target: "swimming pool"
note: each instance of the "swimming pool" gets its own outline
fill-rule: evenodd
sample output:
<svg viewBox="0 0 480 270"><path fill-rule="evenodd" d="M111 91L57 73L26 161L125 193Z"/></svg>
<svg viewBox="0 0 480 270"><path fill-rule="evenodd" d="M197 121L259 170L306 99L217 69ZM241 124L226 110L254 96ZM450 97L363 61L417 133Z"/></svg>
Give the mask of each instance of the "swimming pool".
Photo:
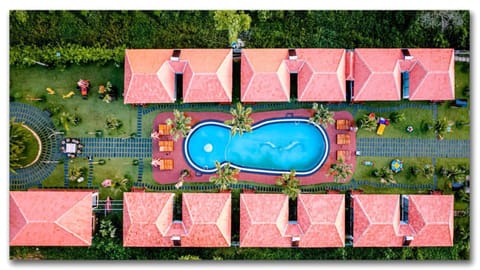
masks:
<svg viewBox="0 0 480 270"><path fill-rule="evenodd" d="M327 134L321 126L309 122L308 118L290 118L280 118L268 119L253 125L251 133L244 133L243 136L238 135L230 136L230 127L218 121L210 120L201 122L194 126L184 141L184 155L189 165L197 171L204 173L216 173L215 161L222 163L230 162L231 166L247 172L270 174L279 174L288 173L291 169L295 169L297 175L308 175L314 173L323 165L329 154L329 143Z"/></svg>

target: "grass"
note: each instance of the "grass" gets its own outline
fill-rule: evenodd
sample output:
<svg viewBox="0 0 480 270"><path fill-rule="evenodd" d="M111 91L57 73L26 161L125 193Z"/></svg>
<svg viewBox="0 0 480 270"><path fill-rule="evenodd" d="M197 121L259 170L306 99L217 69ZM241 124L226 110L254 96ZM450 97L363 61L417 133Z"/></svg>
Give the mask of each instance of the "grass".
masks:
<svg viewBox="0 0 480 270"><path fill-rule="evenodd" d="M25 149L23 153L23 155L25 158L21 163L22 166L25 166L33 162L39 153L39 149L40 147L39 143L31 131L22 126L18 129L22 129L26 132L25 141Z"/></svg>
<svg viewBox="0 0 480 270"><path fill-rule="evenodd" d="M103 66L92 64L81 66L71 66L66 69L50 69L38 66L27 68L10 67L10 99L16 101L35 106L41 109L48 108L51 112L56 108L59 113L53 114L52 119L57 128L61 130L65 128L60 122L60 114L65 111L72 115L76 114L82 119L78 126L69 125L69 129L66 133L67 136L78 137L86 136L89 131L104 130L104 136L115 137L122 137L130 134L136 131L136 109L130 106L125 106L121 97L123 92L123 68L112 64ZM107 81L111 81L114 87L118 87L118 94L120 98L108 104L99 99L97 90L100 84L106 84ZM91 85L87 101L83 100L78 90L76 90L76 83L80 78L90 80ZM124 124L118 131L110 131L105 128L105 120L108 115L113 115ZM65 100L62 96L72 90L75 94L70 98ZM47 87L54 89L55 95L49 95L46 90ZM32 101L31 98L42 98L44 101Z"/></svg>
<svg viewBox="0 0 480 270"><path fill-rule="evenodd" d="M357 137L370 138L403 138L401 139L415 138L428 139L435 138L433 131L426 132L422 132L420 128L422 121L427 121L431 123L433 122L433 113L431 110L417 109L412 108L410 109L402 109L397 112L402 113L405 115L406 120L402 122L398 123L390 123L390 125L386 127L384 133L380 136L376 134L376 130L374 131L368 131L364 129L359 129L357 133ZM366 114L370 114L370 111L360 110L355 115L356 121ZM383 117L387 119L389 118L390 112L386 113L377 113L373 111L377 117ZM406 132L406 128L411 125L414 129L414 132L410 133Z"/></svg>
<svg viewBox="0 0 480 270"><path fill-rule="evenodd" d="M440 158L436 159L436 169L438 169L442 167L446 167L449 168L453 166L462 165L466 165L467 168L470 168L470 160L467 158ZM443 190L444 194L452 194L454 193L451 188L450 184L450 180L449 180L445 177L442 176L438 176L438 181L437 185L439 189Z"/></svg>
<svg viewBox="0 0 480 270"><path fill-rule="evenodd" d="M49 175L50 176L43 181L42 182L42 186L45 187L63 187L64 185L64 165L63 163L59 163L55 168L53 172Z"/></svg>
<svg viewBox="0 0 480 270"><path fill-rule="evenodd" d="M133 158L109 158L105 159L106 163L103 165L94 165L93 173L93 177L92 186L100 186L102 181L109 178L111 179L116 178L122 179L127 178L132 182L137 181L138 175L138 166L133 165ZM94 160L95 162L99 160Z"/></svg>
<svg viewBox="0 0 480 270"><path fill-rule="evenodd" d="M390 167L390 164L393 158L377 157L373 157L363 156L361 157L357 157L356 164L356 168L354 173L353 178L357 180L362 180L374 182L380 182L380 178L372 176L373 169L379 169L383 167ZM433 180L427 178L421 174L415 177L411 176L408 170L411 166L416 166L421 169L427 164L432 164L431 158L401 158L404 164L404 170L400 172L394 176L395 181L399 184L428 184L433 183ZM365 161L372 161L374 164L374 166L366 166L362 164Z"/></svg>

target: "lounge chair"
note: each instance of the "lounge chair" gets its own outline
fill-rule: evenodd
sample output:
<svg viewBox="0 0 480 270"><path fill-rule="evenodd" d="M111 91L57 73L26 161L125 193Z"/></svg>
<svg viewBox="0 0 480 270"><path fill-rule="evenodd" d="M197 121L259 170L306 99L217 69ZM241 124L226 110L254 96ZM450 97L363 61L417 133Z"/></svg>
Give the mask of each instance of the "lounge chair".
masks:
<svg viewBox="0 0 480 270"><path fill-rule="evenodd" d="M339 130L349 130L351 125L350 120L344 119L338 119L340 120L336 120L336 129Z"/></svg>
<svg viewBox="0 0 480 270"><path fill-rule="evenodd" d="M351 152L352 151L344 150L337 150L337 160L338 160L342 159L345 162L350 160Z"/></svg>
<svg viewBox="0 0 480 270"><path fill-rule="evenodd" d="M160 170L172 170L174 168L173 159L161 159L160 162Z"/></svg>
<svg viewBox="0 0 480 270"><path fill-rule="evenodd" d="M159 151L162 152L172 152L174 149L174 142L170 140L163 140L159 141Z"/></svg>
<svg viewBox="0 0 480 270"><path fill-rule="evenodd" d="M159 124L159 135L170 135L170 130L171 132L172 127L171 125L163 124Z"/></svg>
<svg viewBox="0 0 480 270"><path fill-rule="evenodd" d="M337 134L337 144L342 145L346 144L350 144L350 134Z"/></svg>

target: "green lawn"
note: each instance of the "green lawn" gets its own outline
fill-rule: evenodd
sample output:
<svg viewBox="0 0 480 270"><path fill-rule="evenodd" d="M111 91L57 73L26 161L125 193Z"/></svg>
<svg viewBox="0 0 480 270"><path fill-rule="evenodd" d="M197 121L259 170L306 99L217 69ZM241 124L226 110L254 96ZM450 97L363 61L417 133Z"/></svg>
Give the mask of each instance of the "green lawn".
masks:
<svg viewBox="0 0 480 270"><path fill-rule="evenodd" d="M380 178L372 176L373 169L379 169L383 167L389 167L390 169L390 164L393 158L381 157L374 157L363 156L357 157L355 170L353 178L359 180L364 180L374 182L380 182ZM412 176L407 170L412 166L416 166L419 168L423 168L427 164L432 164L431 158L400 158L404 164L404 170L395 175L394 180L399 184L428 184L433 183L433 180L427 178L423 175ZM374 164L374 166L366 166L362 164L365 161L372 161Z"/></svg>
<svg viewBox="0 0 480 270"><path fill-rule="evenodd" d="M138 175L138 166L133 165L133 158L107 158L103 160L107 161L104 165L94 164L93 173L93 178L92 185L96 186L100 186L102 181L109 178L110 179L116 178L120 179L127 178L132 182L137 181ZM99 159L95 159L94 162L98 162Z"/></svg>
<svg viewBox="0 0 480 270"><path fill-rule="evenodd" d="M368 131L364 129L359 129L357 133L357 137L370 138L400 138L404 139L413 138L418 138L427 139L434 138L434 134L432 131L426 132L422 132L420 127L423 120L432 123L433 121L433 112L430 110L416 109L410 108L412 109L402 109L397 112L402 113L405 115L406 120L402 122L398 123L390 123L390 125L386 127L384 132L381 136L376 134L376 130L374 131ZM368 114L372 111L359 110L354 117L356 121L366 114ZM390 112L386 113L378 113L373 111L377 117L383 117L387 119L389 118ZM406 128L411 125L415 130L411 133L406 132Z"/></svg>
<svg viewBox="0 0 480 270"><path fill-rule="evenodd" d="M50 175L50 176L43 181L42 184L43 187L63 187L64 185L64 165L63 163L59 163L54 170Z"/></svg>
<svg viewBox="0 0 480 270"><path fill-rule="evenodd" d="M464 165L468 168L470 168L470 160L466 158L438 158L436 161L436 168L438 169L442 167L444 167L449 168L453 166ZM446 194L451 194L455 193L451 190L450 182L447 178L442 176L438 176L438 188L442 190Z"/></svg>
<svg viewBox="0 0 480 270"><path fill-rule="evenodd" d="M72 115L78 115L81 120L78 126L69 125L69 129L66 133L67 136L78 137L89 136L88 131L103 130L104 136L115 137L122 137L127 136L136 131L136 109L131 106L123 105L123 67L118 67L112 64L101 66L93 64L81 66L71 66L64 70L60 69L50 69L38 66L27 68L10 67L10 99L16 101L35 106L41 109L48 108L51 112L59 111L53 114L52 119L57 128L61 130L66 129L60 122L60 113L66 112ZM119 99L109 103L104 102L98 98L98 86L110 80L118 90ZM89 79L91 84L88 99L84 101L76 87L76 82L80 79ZM110 131L105 128L105 123L107 116L114 116L122 122L123 126L117 131ZM64 100L63 96L72 90L75 94L70 98ZM46 87L54 89L55 94L51 95L46 91ZM40 97L43 101L30 100Z"/></svg>

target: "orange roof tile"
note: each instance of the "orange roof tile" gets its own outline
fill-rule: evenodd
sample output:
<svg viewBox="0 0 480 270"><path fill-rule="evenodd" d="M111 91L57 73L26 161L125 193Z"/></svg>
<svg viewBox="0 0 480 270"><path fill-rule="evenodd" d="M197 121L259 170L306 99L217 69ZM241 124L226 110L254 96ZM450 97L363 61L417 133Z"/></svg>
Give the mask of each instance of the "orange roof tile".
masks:
<svg viewBox="0 0 480 270"><path fill-rule="evenodd" d="M170 49L126 49L125 54L124 96L124 104L167 103L172 103L176 100L175 93L175 72L168 62L173 51Z"/></svg>
<svg viewBox="0 0 480 270"><path fill-rule="evenodd" d="M192 103L197 102L232 102L232 49L181 49L180 60L186 62L183 78L183 98L184 102Z"/></svg>
<svg viewBox="0 0 480 270"><path fill-rule="evenodd" d="M231 193L219 193L215 194L209 193L183 193L182 197L183 203L182 219L187 233L182 239L182 246L187 247L229 247L231 243Z"/></svg>
<svg viewBox="0 0 480 270"><path fill-rule="evenodd" d="M290 74L288 64L288 49L243 49L241 59L241 101L244 102L281 102L290 100Z"/></svg>
<svg viewBox="0 0 480 270"><path fill-rule="evenodd" d="M174 246L168 233L173 221L173 205L174 193L155 193L147 192L143 193L133 192L125 192L123 204L123 245L126 247L144 247L167 246Z"/></svg>
<svg viewBox="0 0 480 270"><path fill-rule="evenodd" d="M454 224L454 199L453 195L409 195L409 222L416 233L410 245L413 246L453 246Z"/></svg>
<svg viewBox="0 0 480 270"><path fill-rule="evenodd" d="M297 57L305 62L298 74L298 101L346 101L345 54L345 49L296 49Z"/></svg>
<svg viewBox="0 0 480 270"><path fill-rule="evenodd" d="M353 74L354 80L354 101L375 101L400 100L401 88L401 78L400 61L404 58L401 49L355 49L354 54Z"/></svg>
<svg viewBox="0 0 480 270"><path fill-rule="evenodd" d="M10 191L10 246L90 246L92 239L92 192L78 191L68 191L64 192L50 191Z"/></svg>
<svg viewBox="0 0 480 270"><path fill-rule="evenodd" d="M454 49L408 49L413 59L409 61L416 62L409 71L410 75L409 81L410 85L410 100L451 100L455 99L455 90Z"/></svg>
<svg viewBox="0 0 480 270"><path fill-rule="evenodd" d="M345 198L344 194L330 194L326 195L322 194L299 194L297 199L298 201L297 220L300 227L304 233L301 237L299 244L300 247L343 247L345 242Z"/></svg>
<svg viewBox="0 0 480 270"><path fill-rule="evenodd" d="M400 218L400 201L398 195L367 195L359 194L353 196L354 221L353 226L354 230L353 235L354 238L353 247L382 247L401 246L403 239L398 233Z"/></svg>

